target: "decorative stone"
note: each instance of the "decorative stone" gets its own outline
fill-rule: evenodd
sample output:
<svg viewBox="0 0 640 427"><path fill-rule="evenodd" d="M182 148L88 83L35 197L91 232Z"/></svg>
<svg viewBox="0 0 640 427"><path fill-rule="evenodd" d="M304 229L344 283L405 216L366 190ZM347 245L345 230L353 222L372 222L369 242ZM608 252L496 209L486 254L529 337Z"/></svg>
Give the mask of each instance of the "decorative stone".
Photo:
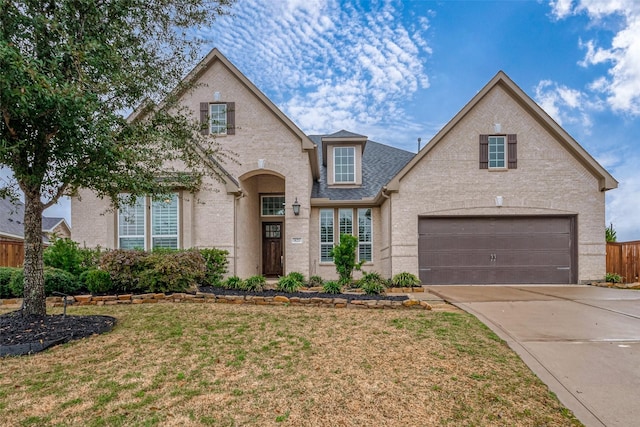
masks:
<svg viewBox="0 0 640 427"><path fill-rule="evenodd" d="M413 287L413 292L416 293L423 293L425 291L423 287Z"/></svg>
<svg viewBox="0 0 640 427"><path fill-rule="evenodd" d="M345 303L337 303L335 304L335 308L345 308L347 305L346 301Z"/></svg>
<svg viewBox="0 0 640 427"><path fill-rule="evenodd" d="M415 300L404 300L406 301L402 301L402 305L406 307L412 307L420 304L419 303L419 302Z"/></svg>
<svg viewBox="0 0 640 427"><path fill-rule="evenodd" d="M274 297L273 300L275 302L289 303L290 301L288 297L278 295Z"/></svg>
<svg viewBox="0 0 640 427"><path fill-rule="evenodd" d="M424 309L428 310L432 310L432 306L427 302L425 301L421 301L420 304Z"/></svg>
<svg viewBox="0 0 640 427"><path fill-rule="evenodd" d="M90 295L82 295L78 296L75 296L76 301L77 301L80 303L87 303L91 301L92 300L92 296Z"/></svg>
<svg viewBox="0 0 640 427"><path fill-rule="evenodd" d="M332 300L334 304L345 304L345 306L348 302L348 300L344 298L335 298Z"/></svg>
<svg viewBox="0 0 640 427"><path fill-rule="evenodd" d="M121 295L118 295L118 300L124 301L125 300L131 300L132 295L130 294L125 294Z"/></svg>

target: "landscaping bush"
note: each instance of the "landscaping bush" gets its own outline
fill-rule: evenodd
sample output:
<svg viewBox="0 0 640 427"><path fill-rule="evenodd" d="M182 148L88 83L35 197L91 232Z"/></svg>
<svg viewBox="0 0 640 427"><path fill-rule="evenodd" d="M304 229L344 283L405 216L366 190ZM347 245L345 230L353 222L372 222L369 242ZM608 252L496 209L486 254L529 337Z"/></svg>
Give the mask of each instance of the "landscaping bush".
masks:
<svg viewBox="0 0 640 427"><path fill-rule="evenodd" d="M292 293L296 292L305 285L299 278L299 273L290 273L289 275L285 276L279 278L276 288L276 290L284 292Z"/></svg>
<svg viewBox="0 0 640 427"><path fill-rule="evenodd" d="M78 244L69 238L56 238L53 244L44 249L43 256L43 261L45 266L61 269L78 276L82 271L81 263L82 259L78 248Z"/></svg>
<svg viewBox="0 0 640 427"><path fill-rule="evenodd" d="M402 272L392 277L391 283L393 287L408 287L419 286L421 283L419 279L414 275L410 273L406 272Z"/></svg>
<svg viewBox="0 0 640 427"><path fill-rule="evenodd" d="M205 260L206 268L206 275L205 279L207 284L214 285L220 284L223 280L223 276L227 272L228 262L227 256L229 251L212 248L210 249L199 249L200 253Z"/></svg>
<svg viewBox="0 0 640 427"><path fill-rule="evenodd" d="M379 294L384 292L386 288L386 281L379 274L375 272L369 273L364 273L362 278L360 279L361 289L367 294Z"/></svg>
<svg viewBox="0 0 640 427"><path fill-rule="evenodd" d="M196 250L176 251L160 250L162 251L155 251L146 258L144 263L146 268L140 272L138 286L145 292L183 292L195 289L196 285L204 280L206 269L205 261L200 252Z"/></svg>
<svg viewBox="0 0 640 427"><path fill-rule="evenodd" d="M85 272L81 275L83 282L84 286L88 289L90 293L95 294L99 294L110 293L114 291L114 286L109 273L103 270L92 269Z"/></svg>
<svg viewBox="0 0 640 427"><path fill-rule="evenodd" d="M22 295L14 295L9 285L14 274L15 274L23 269L11 267L0 267L0 299L22 297Z"/></svg>
<svg viewBox="0 0 640 427"><path fill-rule="evenodd" d="M85 248L78 248L78 252L80 260L80 269L84 272L93 269L98 269L100 263L101 257L109 250L103 250L99 246L93 249L84 247Z"/></svg>
<svg viewBox="0 0 640 427"><path fill-rule="evenodd" d="M624 278L620 275L616 273L606 273L605 280L606 282L611 283L622 283Z"/></svg>
<svg viewBox="0 0 640 427"><path fill-rule="evenodd" d="M226 289L241 290L245 289L245 285L244 281L237 276L231 276L221 283L222 287Z"/></svg>
<svg viewBox="0 0 640 427"><path fill-rule="evenodd" d="M322 278L319 276L311 276L309 279L309 287L319 287L323 286L324 282Z"/></svg>
<svg viewBox="0 0 640 427"><path fill-rule="evenodd" d="M261 275L257 275L249 278L245 280L244 284L244 288L249 291L261 291L263 290L266 283L266 279Z"/></svg>
<svg viewBox="0 0 640 427"><path fill-rule="evenodd" d="M100 267L109 273L114 286L114 290L119 293L131 293L140 289L139 280L141 273L145 270L146 266L145 260L151 254L138 250L125 250L120 249L107 252L103 255L100 261Z"/></svg>
<svg viewBox="0 0 640 427"><path fill-rule="evenodd" d="M338 294L342 292L342 288L341 284L337 281L327 281L323 286L323 292L330 294Z"/></svg>
<svg viewBox="0 0 640 427"><path fill-rule="evenodd" d="M44 278L45 296L52 296L54 292L58 292L70 295L74 295L80 287L80 284L76 276L66 271L50 267L44 267ZM11 292L14 297L22 297L24 293L24 274L23 269L18 269L12 276L9 285Z"/></svg>
<svg viewBox="0 0 640 427"><path fill-rule="evenodd" d="M300 282L304 287L305 282L305 278L303 274L298 272L293 271L295 272L291 272L287 275L289 276Z"/></svg>
<svg viewBox="0 0 640 427"><path fill-rule="evenodd" d="M358 239L353 236L345 234L341 234L340 239L340 243L332 248L329 255L333 258L337 273L339 274L340 280L344 283L347 281L351 282L352 276L353 269L359 270L363 262L356 263L356 249L358 245Z"/></svg>

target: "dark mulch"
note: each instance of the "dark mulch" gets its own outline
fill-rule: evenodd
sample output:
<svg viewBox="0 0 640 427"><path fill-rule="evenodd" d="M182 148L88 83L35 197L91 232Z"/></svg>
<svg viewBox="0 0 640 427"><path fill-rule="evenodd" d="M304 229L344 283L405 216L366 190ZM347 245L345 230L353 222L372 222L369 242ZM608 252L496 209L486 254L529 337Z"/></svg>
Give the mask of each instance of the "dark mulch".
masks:
<svg viewBox="0 0 640 427"><path fill-rule="evenodd" d="M289 298L293 297L308 298L318 297L319 298L342 298L349 301L356 300L379 300L402 301L408 299L408 296L396 296L378 295L356 294L345 293L339 294L331 294L311 291L290 293L272 290L259 291L248 291L225 289L220 287L206 286L199 287L200 292L207 293L212 293L216 295L247 295L268 297L279 296L285 296Z"/></svg>
<svg viewBox="0 0 640 427"><path fill-rule="evenodd" d="M110 316L92 315L81 316L59 315L35 316L23 316L19 310L0 315L0 356L32 354L55 345L110 331L116 323L116 319Z"/></svg>

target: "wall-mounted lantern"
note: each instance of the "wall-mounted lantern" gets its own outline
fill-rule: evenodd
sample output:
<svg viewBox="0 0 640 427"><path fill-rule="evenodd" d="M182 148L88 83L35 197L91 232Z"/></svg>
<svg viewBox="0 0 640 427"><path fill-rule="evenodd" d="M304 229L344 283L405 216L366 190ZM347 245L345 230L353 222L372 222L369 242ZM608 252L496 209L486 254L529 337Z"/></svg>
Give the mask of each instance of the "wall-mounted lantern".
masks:
<svg viewBox="0 0 640 427"><path fill-rule="evenodd" d="M295 216L298 216L300 212L300 206L301 206L296 197L294 202L292 205L293 211Z"/></svg>

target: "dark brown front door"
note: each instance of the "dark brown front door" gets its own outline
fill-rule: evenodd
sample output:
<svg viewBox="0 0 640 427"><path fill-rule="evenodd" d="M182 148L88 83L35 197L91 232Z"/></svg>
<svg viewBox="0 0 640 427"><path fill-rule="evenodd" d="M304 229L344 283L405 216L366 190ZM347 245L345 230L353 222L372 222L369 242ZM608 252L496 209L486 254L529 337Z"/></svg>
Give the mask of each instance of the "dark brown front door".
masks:
<svg viewBox="0 0 640 427"><path fill-rule="evenodd" d="M263 223L262 232L263 262L263 274L266 276L281 276L283 271L282 260L282 222L274 223L269 223Z"/></svg>

